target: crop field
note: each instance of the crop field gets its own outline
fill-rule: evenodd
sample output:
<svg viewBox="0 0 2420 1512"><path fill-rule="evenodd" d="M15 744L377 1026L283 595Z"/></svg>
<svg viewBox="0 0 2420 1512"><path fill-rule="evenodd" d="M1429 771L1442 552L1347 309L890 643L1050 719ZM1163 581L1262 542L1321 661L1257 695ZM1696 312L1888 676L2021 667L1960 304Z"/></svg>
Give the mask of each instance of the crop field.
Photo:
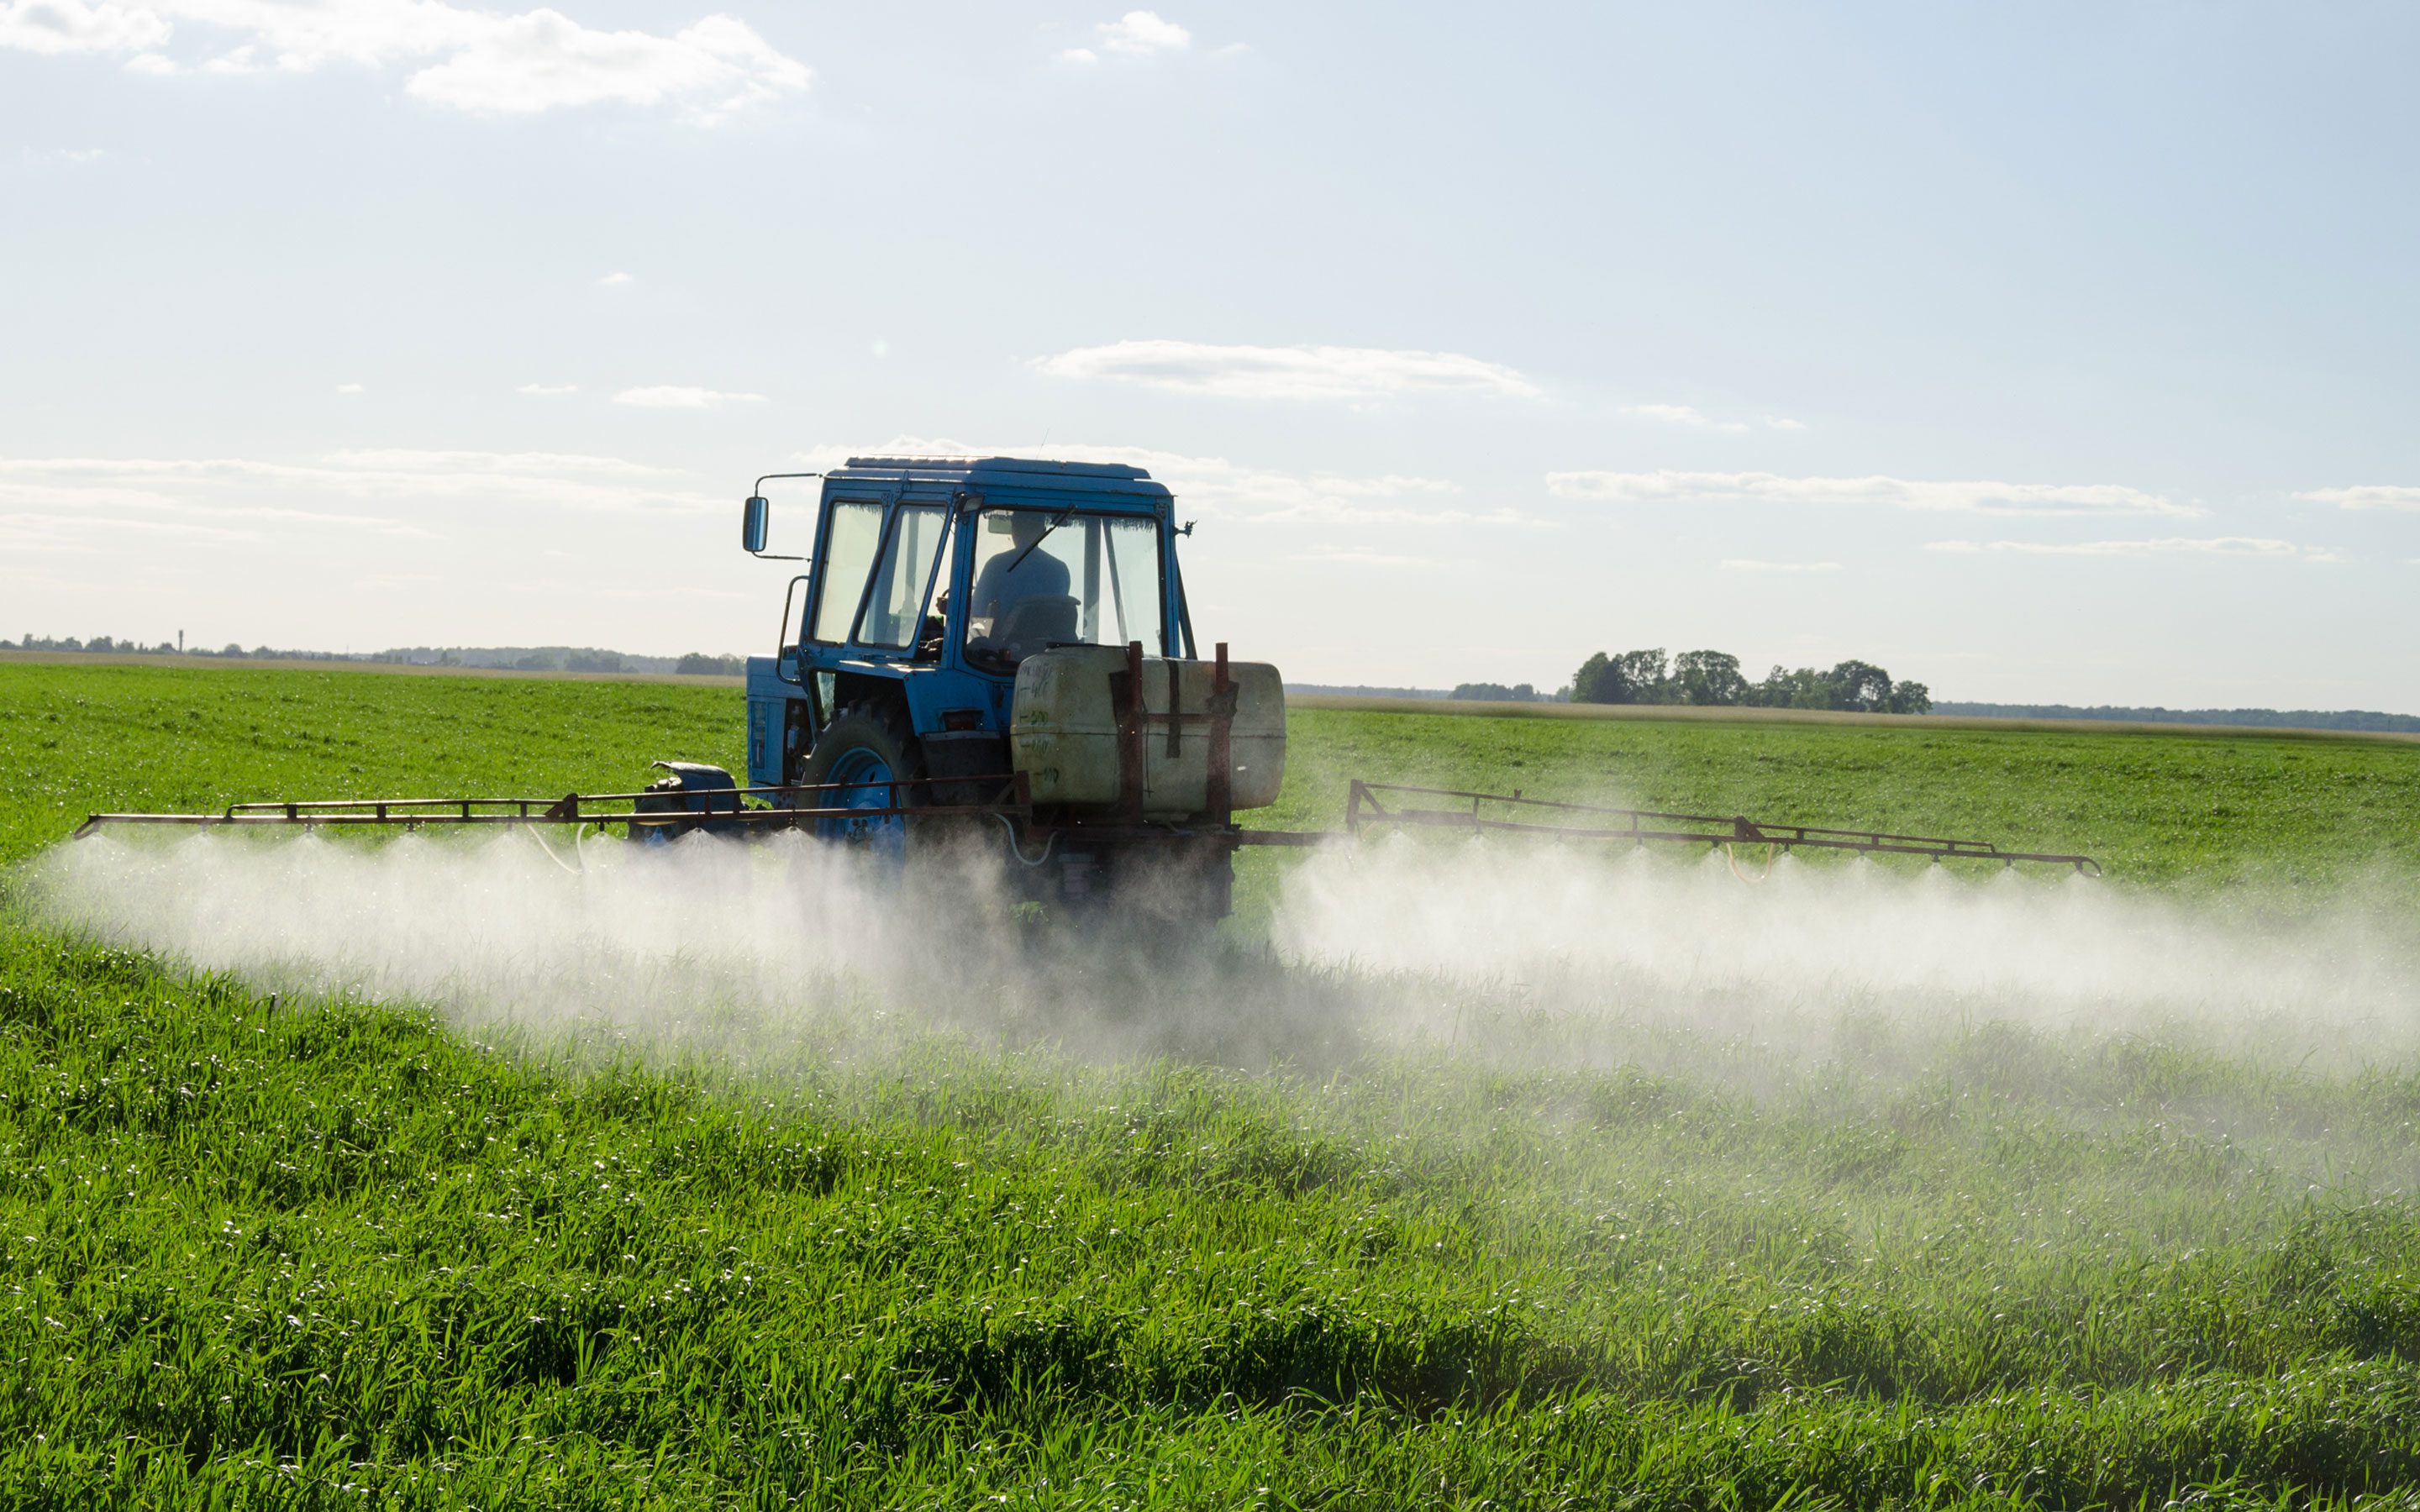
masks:
<svg viewBox="0 0 2420 1512"><path fill-rule="evenodd" d="M570 870L522 837L394 843L154 837L60 844L85 812L298 796L561 794L637 786L657 756L739 764L738 694L676 685L0 663L0 1505L1151 1507L2420 1506L2420 745L2359 740L1488 718L1318 710L1297 714L1278 826L1333 825L1347 776L2006 841L2098 855L2105 883L1809 863L1742 881L1728 862L1441 843L1332 859L1251 858L1238 916L1215 946L1178 960L1001 930L948 887L887 890L805 847L684 841L664 857Z"/></svg>

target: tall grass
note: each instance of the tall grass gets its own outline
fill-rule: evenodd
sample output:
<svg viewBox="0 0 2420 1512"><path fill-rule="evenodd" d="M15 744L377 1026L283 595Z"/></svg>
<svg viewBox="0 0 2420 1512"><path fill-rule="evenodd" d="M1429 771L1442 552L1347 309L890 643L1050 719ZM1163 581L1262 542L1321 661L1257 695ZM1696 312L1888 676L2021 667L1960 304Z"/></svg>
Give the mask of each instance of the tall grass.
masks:
<svg viewBox="0 0 2420 1512"><path fill-rule="evenodd" d="M1241 941L1206 964L1222 997L1313 1028L1268 1038L1250 1071L1185 1052L1112 1060L967 1012L869 1044L862 1025L807 1023L739 1061L684 1039L452 1028L429 1012L258 986L31 927L21 898L0 901L0 1503L35 1505L1989 1506L2412 1504L2420 1475L2420 1213L2412 1206L2420 1072L2397 1048L2295 1064L2204 1036L2019 1026L1977 1014L1841 1019L1822 1041L1761 1039L1752 1024L1637 1019L1578 1030L1505 989L1277 967ZM242 745L157 734L100 673L79 673L116 731L117 757L61 767L70 809L129 789L239 788ZM1442 1036L1382 1041L1325 1008L1376 992L1456 997ZM374 747L415 717L349 683L286 673ZM0 760L38 764L40 697L0 683ZM520 779L571 787L569 750L521 757ZM682 737L634 719L615 761ZM50 835L18 815L11 856Z"/></svg>

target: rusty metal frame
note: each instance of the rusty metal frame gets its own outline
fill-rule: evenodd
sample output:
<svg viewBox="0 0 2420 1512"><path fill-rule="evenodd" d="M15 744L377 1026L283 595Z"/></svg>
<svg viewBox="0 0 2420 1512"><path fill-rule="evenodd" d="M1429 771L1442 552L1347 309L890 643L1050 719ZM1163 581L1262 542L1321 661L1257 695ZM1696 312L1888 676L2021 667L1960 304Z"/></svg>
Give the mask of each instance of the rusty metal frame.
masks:
<svg viewBox="0 0 2420 1512"><path fill-rule="evenodd" d="M1163 715L1149 712L1144 692L1144 653L1141 641L1127 642L1125 671L1110 677L1116 707L1121 784L1118 808L1124 824L1141 825L1150 727L1156 723L1165 726L1165 754L1171 759L1181 754L1184 729L1190 724L1207 726L1205 808L1191 823L1224 828L1232 825L1232 732L1239 696L1230 670L1228 644L1215 644L1212 695L1202 710L1189 713L1182 708L1183 661L1167 657L1169 707Z"/></svg>
<svg viewBox="0 0 2420 1512"><path fill-rule="evenodd" d="M1149 718L1142 670L1143 654L1141 641L1134 640L1125 647L1125 670L1119 684L1123 696L1119 717L1121 791L1119 810L1127 824L1140 824L1144 807L1147 760L1146 729Z"/></svg>
<svg viewBox="0 0 2420 1512"><path fill-rule="evenodd" d="M1239 695L1230 674L1228 643L1215 643L1213 692L1208 710L1210 723L1207 766L1206 819L1222 826L1232 823L1232 733ZM1175 711L1171 704L1171 741L1173 737Z"/></svg>
<svg viewBox="0 0 2420 1512"><path fill-rule="evenodd" d="M2065 865L2085 875L2101 876L2099 862L2083 855L2009 851L1983 841L1809 825L1761 824L1750 819L1619 809L1535 798L1351 779L1342 831L1313 832L1240 828L1233 823L1223 784L1214 784L1209 813L1186 824L1152 825L1127 813L1109 822L1036 815L1024 773L947 779L992 786L997 797L975 805L912 802L927 779L597 795L569 794L561 798L393 798L239 803L218 813L94 813L73 834L80 840L108 825L302 826L625 825L630 835L712 825L755 831L798 827L828 820L861 821L904 818L1001 818L1031 836L1065 835L1115 843L1203 842L1229 847L1311 848L1357 843L1373 828L1438 828L1475 834L1727 847L1761 844L1782 855L1799 849L1922 856L1931 860ZM1223 744L1234 700L1221 646L1210 710L1178 718L1209 723L1214 755ZM813 799L877 785L888 787L890 803L880 808L834 807ZM1121 733L1137 755L1145 737L1137 699L1128 698ZM1451 799L1452 808L1420 804L1421 799Z"/></svg>
<svg viewBox="0 0 2420 1512"><path fill-rule="evenodd" d="M876 820L895 817L1002 817L1031 820L1032 806L1026 775L1015 774L950 779L996 786L1000 796L988 803L944 805L906 802L923 779L893 779L880 784L865 782L768 785L725 789L592 795L570 794L559 798L389 798L239 803L218 813L93 813L72 834L78 840L110 825L162 825L197 826L302 825L420 827L429 825L625 825L634 835L650 829L734 825L753 829L793 827L824 820ZM876 785L888 787L890 803L882 808L833 807L799 801L809 796L858 791ZM743 797L767 800L764 807L742 807Z"/></svg>

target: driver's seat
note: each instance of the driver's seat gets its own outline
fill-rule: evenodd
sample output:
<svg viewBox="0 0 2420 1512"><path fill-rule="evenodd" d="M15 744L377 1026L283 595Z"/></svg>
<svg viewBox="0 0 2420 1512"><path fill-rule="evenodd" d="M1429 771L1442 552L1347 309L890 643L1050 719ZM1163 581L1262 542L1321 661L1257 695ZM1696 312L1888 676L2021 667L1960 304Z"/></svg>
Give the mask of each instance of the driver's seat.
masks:
<svg viewBox="0 0 2420 1512"><path fill-rule="evenodd" d="M989 639L993 653L1012 665L1055 643L1071 643L1078 640L1079 602L1070 594L1030 596L1012 605Z"/></svg>

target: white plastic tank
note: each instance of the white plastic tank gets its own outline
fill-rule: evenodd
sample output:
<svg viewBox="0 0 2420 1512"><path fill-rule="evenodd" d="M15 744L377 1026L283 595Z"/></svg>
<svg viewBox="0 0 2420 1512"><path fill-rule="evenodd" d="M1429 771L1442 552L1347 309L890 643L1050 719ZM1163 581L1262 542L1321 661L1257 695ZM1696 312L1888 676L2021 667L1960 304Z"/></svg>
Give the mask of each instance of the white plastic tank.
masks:
<svg viewBox="0 0 2420 1512"><path fill-rule="evenodd" d="M1018 664L1010 736L1014 768L1029 778L1032 800L1038 805L1112 807L1122 800L1123 754L1120 687L1128 674L1127 652L1117 646L1071 646L1034 654ZM1167 717L1173 700L1180 716L1206 716L1215 688L1213 662L1146 657L1140 663L1143 704L1142 812L1149 819L1187 818L1203 813L1209 806L1211 724L1206 717L1181 717L1172 752ZM1285 740L1284 695L1280 671L1270 664L1230 662L1227 672L1237 700L1229 737L1230 805L1234 810L1264 807L1275 801L1282 779Z"/></svg>

